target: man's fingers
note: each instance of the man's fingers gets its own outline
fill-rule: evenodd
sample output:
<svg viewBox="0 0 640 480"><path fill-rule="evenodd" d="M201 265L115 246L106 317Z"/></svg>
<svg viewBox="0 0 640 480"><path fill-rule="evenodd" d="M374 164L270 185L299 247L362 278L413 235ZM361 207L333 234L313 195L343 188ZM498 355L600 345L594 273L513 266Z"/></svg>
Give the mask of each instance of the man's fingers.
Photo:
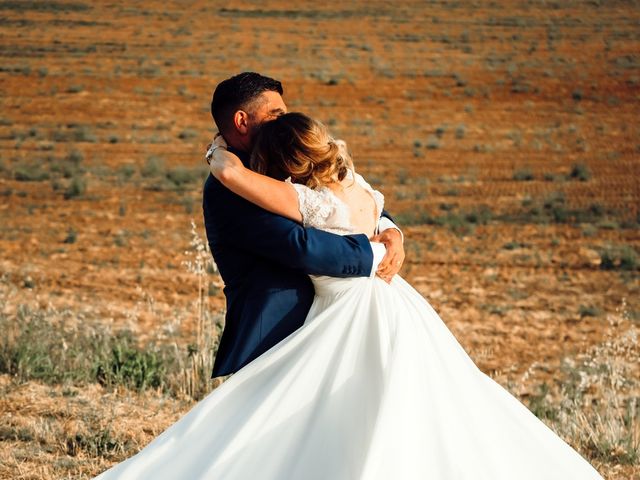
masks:
<svg viewBox="0 0 640 480"><path fill-rule="evenodd" d="M387 268L392 264L394 256L395 256L394 253L388 250L379 265L379 268Z"/></svg>
<svg viewBox="0 0 640 480"><path fill-rule="evenodd" d="M388 276L393 274L394 256L392 255L387 255L380 264L376 272L381 276Z"/></svg>
<svg viewBox="0 0 640 480"><path fill-rule="evenodd" d="M389 251L388 253L380 264L377 273L382 277L388 277L389 282L393 276L400 272L403 262L403 257L400 253Z"/></svg>
<svg viewBox="0 0 640 480"><path fill-rule="evenodd" d="M377 274L377 276L387 283L390 283L392 279L392 276Z"/></svg>

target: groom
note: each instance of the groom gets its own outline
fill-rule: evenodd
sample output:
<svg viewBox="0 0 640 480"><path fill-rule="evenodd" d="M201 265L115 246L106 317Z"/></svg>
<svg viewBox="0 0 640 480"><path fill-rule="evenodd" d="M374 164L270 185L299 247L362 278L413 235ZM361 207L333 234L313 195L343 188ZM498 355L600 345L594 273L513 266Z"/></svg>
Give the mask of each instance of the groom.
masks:
<svg viewBox="0 0 640 480"><path fill-rule="evenodd" d="M382 233L372 240L386 244L386 254L373 246L365 235L340 236L312 228L303 228L300 224L266 211L234 194L210 175L204 184L203 199L204 222L209 245L225 285L224 291L227 302L225 326L213 368L213 377L234 373L303 325L314 296L314 290L308 274L342 277L370 276L376 268L379 276L388 280L400 270L404 256L401 234L384 212L379 224ZM282 97L283 89L279 81L251 72L245 72L223 81L215 89L211 105L212 118L229 147L248 166L250 154L256 134L262 124L286 113L287 109Z"/></svg>

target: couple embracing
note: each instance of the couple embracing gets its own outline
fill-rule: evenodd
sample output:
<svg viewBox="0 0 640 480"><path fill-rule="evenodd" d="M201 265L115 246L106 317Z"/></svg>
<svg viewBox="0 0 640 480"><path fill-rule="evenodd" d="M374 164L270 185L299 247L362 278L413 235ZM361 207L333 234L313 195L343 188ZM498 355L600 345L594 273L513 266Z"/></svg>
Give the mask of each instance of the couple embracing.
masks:
<svg viewBox="0 0 640 480"><path fill-rule="evenodd" d="M120 479L313 480L459 480L536 480L601 479L596 470L498 384L479 371L427 301L397 274L404 258L402 235L384 210L384 197L358 174L345 143L332 138L324 125L301 113L287 113L280 82L254 73L243 73L219 83L213 95L212 113L220 134L207 153L211 173L204 187L203 205L208 242L226 286L227 318L214 367L214 376L234 374L138 454L98 476L102 480Z"/></svg>

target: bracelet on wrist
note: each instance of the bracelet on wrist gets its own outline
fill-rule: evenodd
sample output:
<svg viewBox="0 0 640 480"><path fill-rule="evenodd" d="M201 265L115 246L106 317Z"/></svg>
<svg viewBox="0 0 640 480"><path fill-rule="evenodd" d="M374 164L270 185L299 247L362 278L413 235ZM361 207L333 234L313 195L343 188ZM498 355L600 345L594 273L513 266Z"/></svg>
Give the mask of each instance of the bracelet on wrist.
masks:
<svg viewBox="0 0 640 480"><path fill-rule="evenodd" d="M221 145L212 145L206 153L205 158L206 161L209 165L216 150L220 148L226 150L226 147Z"/></svg>

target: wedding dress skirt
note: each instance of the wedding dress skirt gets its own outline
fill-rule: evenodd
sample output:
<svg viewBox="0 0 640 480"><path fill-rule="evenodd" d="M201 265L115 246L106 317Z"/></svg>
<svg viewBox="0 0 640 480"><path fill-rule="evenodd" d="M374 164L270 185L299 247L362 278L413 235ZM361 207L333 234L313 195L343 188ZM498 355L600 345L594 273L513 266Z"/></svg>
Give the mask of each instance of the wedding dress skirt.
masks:
<svg viewBox="0 0 640 480"><path fill-rule="evenodd" d="M389 285L377 278L340 279L315 276L316 298L304 326L228 379L188 413L136 455L99 476L100 480L124 479L221 480L539 480L602 479L592 466L503 388L479 370L425 299L398 275Z"/></svg>

